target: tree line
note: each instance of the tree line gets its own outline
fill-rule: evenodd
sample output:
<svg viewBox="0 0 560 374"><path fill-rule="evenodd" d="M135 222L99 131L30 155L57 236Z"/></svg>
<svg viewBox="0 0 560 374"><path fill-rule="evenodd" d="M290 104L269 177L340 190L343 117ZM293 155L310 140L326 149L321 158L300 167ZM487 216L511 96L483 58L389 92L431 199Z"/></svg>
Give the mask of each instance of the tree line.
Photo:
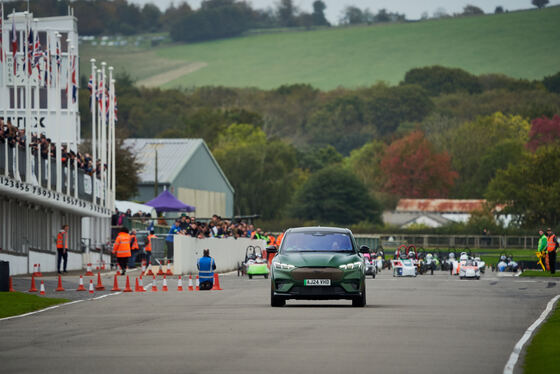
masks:
<svg viewBox="0 0 560 374"><path fill-rule="evenodd" d="M560 199L560 185L550 167L557 169L560 133L560 72L536 82L494 74L476 76L460 69L432 66L409 70L400 84L392 86L379 83L369 87L321 91L304 84L287 85L271 90L252 88L203 87L184 90L168 90L139 88L125 75L118 77L119 103L119 127L124 131L123 136L140 137L179 137L204 138L236 190L235 214L259 214L266 219L296 219L339 224L380 223L381 210L394 208L399 198L486 198L505 207L505 212L514 214L520 226L560 223L556 208ZM80 109L83 114L88 112L88 92L84 89L80 97ZM87 138L90 127L88 115L81 115L83 136ZM344 210L345 215L331 215Z"/></svg>
<svg viewBox="0 0 560 374"><path fill-rule="evenodd" d="M195 42L237 36L251 29L284 28L307 28L332 26L325 17L326 3L321 0L314 1L309 11L298 8L292 0L280 0L272 7L265 9L253 9L250 2L237 0L203 0L199 9L193 9L185 2L173 3L164 11L152 3L147 3L142 6L123 0L29 0L30 10L38 17L66 15L70 6L74 9L74 13L79 20L78 31L80 35L113 35L117 34L128 35L150 32L169 32L173 40L183 42ZM407 21L404 14L382 9L375 13L366 8L362 9L348 4L344 9L339 20L340 25L372 24ZM483 10L473 5L466 5L461 13L449 14L441 7L430 17L425 12L421 19L472 16L484 14ZM8 13L12 8L18 11L27 10L27 0L17 0L5 5ZM538 7L543 7L549 2L545 0L533 0L533 4ZM499 13L506 11L499 5L494 12Z"/></svg>

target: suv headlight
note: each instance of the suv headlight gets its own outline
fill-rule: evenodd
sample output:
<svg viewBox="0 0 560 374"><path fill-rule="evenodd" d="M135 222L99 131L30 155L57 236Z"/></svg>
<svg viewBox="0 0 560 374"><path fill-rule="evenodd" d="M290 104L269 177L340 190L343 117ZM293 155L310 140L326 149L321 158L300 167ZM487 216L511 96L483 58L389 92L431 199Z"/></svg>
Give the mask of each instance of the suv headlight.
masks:
<svg viewBox="0 0 560 374"><path fill-rule="evenodd" d="M339 269L344 270L351 270L360 269L363 267L364 263L360 261L351 263L347 264L341 265L340 264Z"/></svg>
<svg viewBox="0 0 560 374"><path fill-rule="evenodd" d="M277 262L273 262L273 265L275 269L282 270L292 270L296 267L294 265L281 263Z"/></svg>

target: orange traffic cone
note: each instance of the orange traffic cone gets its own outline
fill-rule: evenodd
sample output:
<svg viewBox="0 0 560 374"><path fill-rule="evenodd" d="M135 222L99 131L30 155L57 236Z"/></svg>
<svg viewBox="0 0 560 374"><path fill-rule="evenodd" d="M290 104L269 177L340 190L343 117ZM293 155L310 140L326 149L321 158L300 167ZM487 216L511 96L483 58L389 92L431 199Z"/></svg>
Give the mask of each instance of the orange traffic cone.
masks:
<svg viewBox="0 0 560 374"><path fill-rule="evenodd" d="M89 289L89 293L92 294L94 293L94 288L93 281L94 280L90 279Z"/></svg>
<svg viewBox="0 0 560 374"><path fill-rule="evenodd" d="M89 263L88 262L86 271L85 276L94 276L94 273L92 272L91 263Z"/></svg>
<svg viewBox="0 0 560 374"><path fill-rule="evenodd" d="M127 276L125 290L124 288L123 292L132 292L132 290L130 286L130 282L128 274Z"/></svg>
<svg viewBox="0 0 560 374"><path fill-rule="evenodd" d="M83 280L83 276L80 276L79 286L78 287L76 291L86 291L85 287L84 286Z"/></svg>
<svg viewBox="0 0 560 374"><path fill-rule="evenodd" d="M101 270L105 270L105 263L103 259L101 262Z"/></svg>
<svg viewBox="0 0 560 374"><path fill-rule="evenodd" d="M143 285L143 280L141 275L139 278L139 291L137 292L144 292L146 291Z"/></svg>
<svg viewBox="0 0 560 374"><path fill-rule="evenodd" d="M153 276L152 291L152 292L156 292L158 291L157 286L157 281L155 275Z"/></svg>
<svg viewBox="0 0 560 374"><path fill-rule="evenodd" d="M38 276L37 265L38 264L34 264L33 267L33 271L32 276L33 276L37 277Z"/></svg>
<svg viewBox="0 0 560 374"><path fill-rule="evenodd" d="M162 269L162 265L160 263L159 269L156 275L165 275Z"/></svg>
<svg viewBox="0 0 560 374"><path fill-rule="evenodd" d="M41 281L40 290L39 294L41 295L45 295L45 290L44 283L45 282Z"/></svg>
<svg viewBox="0 0 560 374"><path fill-rule="evenodd" d="M9 292L15 292L14 288L13 287L13 282L12 277L9 277Z"/></svg>
<svg viewBox="0 0 560 374"><path fill-rule="evenodd" d="M163 278L162 291L168 291L168 287L166 277L166 276L165 274Z"/></svg>
<svg viewBox="0 0 560 374"><path fill-rule="evenodd" d="M41 263L37 264L37 277L41 277L43 276L41 272L41 264L39 264Z"/></svg>
<svg viewBox="0 0 560 374"><path fill-rule="evenodd" d="M199 277L197 274L196 279L196 286L195 290L197 291L200 291L200 286Z"/></svg>
<svg viewBox="0 0 560 374"><path fill-rule="evenodd" d="M171 265L169 261L168 260L167 265L166 275L168 275L172 276L173 274L170 268L170 264Z"/></svg>
<svg viewBox="0 0 560 374"><path fill-rule="evenodd" d="M192 275L189 275L188 290L188 291L192 291L194 290L193 286Z"/></svg>
<svg viewBox="0 0 560 374"><path fill-rule="evenodd" d="M211 290L222 290L220 286L219 279L219 277L217 273L214 273L214 282L213 286Z"/></svg>
<svg viewBox="0 0 560 374"><path fill-rule="evenodd" d="M38 292L38 291L35 285L35 278L32 274L31 285L31 286L28 292Z"/></svg>
<svg viewBox="0 0 560 374"><path fill-rule="evenodd" d="M58 285L55 291L60 292L66 291L65 290L62 285L61 277L59 274L58 279Z"/></svg>
<svg viewBox="0 0 560 374"><path fill-rule="evenodd" d="M104 291L105 289L104 285L102 283L100 273L98 273L98 281L96 286L95 287L96 290L99 291Z"/></svg>
<svg viewBox="0 0 560 374"><path fill-rule="evenodd" d="M146 270L146 267L145 260L142 260L141 270L142 274L144 274Z"/></svg>
<svg viewBox="0 0 560 374"><path fill-rule="evenodd" d="M154 274L152 270L151 260L150 262L147 266L148 268L148 272L145 274L148 276L153 276Z"/></svg>
<svg viewBox="0 0 560 374"><path fill-rule="evenodd" d="M121 291L121 290L118 285L118 277L116 273L114 276L114 285L112 289L111 290L111 291L115 291L116 292Z"/></svg>
<svg viewBox="0 0 560 374"><path fill-rule="evenodd" d="M178 280L178 286L177 291L183 291L183 284L181 275L179 275Z"/></svg>

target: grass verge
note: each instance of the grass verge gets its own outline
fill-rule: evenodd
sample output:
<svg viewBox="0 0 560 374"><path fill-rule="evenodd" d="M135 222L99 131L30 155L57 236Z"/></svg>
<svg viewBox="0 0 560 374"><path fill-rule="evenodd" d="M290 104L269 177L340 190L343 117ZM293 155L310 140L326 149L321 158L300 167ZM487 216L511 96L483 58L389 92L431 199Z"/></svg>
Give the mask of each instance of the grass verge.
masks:
<svg viewBox="0 0 560 374"><path fill-rule="evenodd" d="M19 292L10 293L6 292L0 292L0 318L23 314L48 307L54 305L64 303L70 301L66 299L39 297L39 296L27 294Z"/></svg>
<svg viewBox="0 0 560 374"><path fill-rule="evenodd" d="M552 275L550 272L546 272L538 270L526 270L519 276L526 277L549 277L560 278L560 273L558 272Z"/></svg>
<svg viewBox="0 0 560 374"><path fill-rule="evenodd" d="M557 303L555 310L550 317L540 328L534 336L527 349L524 365L524 374L543 373L552 373L557 372L560 365L560 355L557 354L560 350L560 342L557 337L560 336L560 309Z"/></svg>

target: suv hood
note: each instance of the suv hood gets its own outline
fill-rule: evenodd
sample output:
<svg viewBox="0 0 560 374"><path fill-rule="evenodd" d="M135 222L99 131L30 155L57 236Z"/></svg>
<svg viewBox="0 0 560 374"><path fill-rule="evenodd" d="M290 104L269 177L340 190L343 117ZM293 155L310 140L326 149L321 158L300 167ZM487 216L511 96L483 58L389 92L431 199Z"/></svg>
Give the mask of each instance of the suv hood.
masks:
<svg viewBox="0 0 560 374"><path fill-rule="evenodd" d="M341 253L325 252L293 252L289 253L282 253L277 256L274 261L293 265L297 267L334 267L338 268L338 266L363 260L359 255L354 252Z"/></svg>

